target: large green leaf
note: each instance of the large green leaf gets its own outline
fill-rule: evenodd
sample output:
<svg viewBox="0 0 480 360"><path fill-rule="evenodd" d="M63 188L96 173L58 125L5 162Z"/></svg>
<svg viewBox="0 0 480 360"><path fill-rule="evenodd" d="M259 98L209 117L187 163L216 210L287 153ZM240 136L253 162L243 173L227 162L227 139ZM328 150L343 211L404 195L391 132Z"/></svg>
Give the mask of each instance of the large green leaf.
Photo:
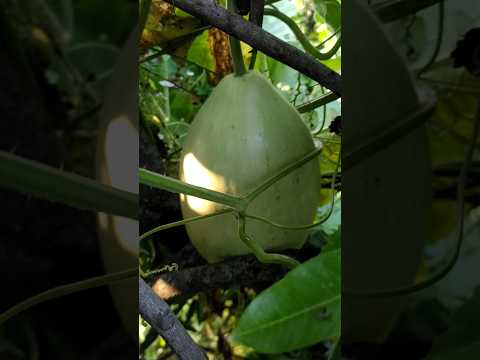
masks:
<svg viewBox="0 0 480 360"><path fill-rule="evenodd" d="M323 340L335 338L340 335L341 304L340 297L340 250L325 252L306 262L289 273L282 279L256 297L247 308L231 336L232 340L254 348L258 352L275 354L302 348L319 342Z"/></svg>
<svg viewBox="0 0 480 360"><path fill-rule="evenodd" d="M480 313L478 310L480 306L480 288L477 288L475 296L458 311L454 316L452 320L452 324L448 331L446 332L435 341L431 354L427 358L427 360L444 360L477 359L480 353L480 333L478 330L478 324L480 321Z"/></svg>

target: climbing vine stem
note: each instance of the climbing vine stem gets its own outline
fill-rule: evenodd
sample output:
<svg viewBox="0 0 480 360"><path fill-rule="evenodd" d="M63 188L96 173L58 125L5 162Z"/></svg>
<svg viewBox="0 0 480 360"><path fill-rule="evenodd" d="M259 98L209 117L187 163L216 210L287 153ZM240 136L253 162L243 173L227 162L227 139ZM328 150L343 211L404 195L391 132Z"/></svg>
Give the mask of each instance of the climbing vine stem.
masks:
<svg viewBox="0 0 480 360"><path fill-rule="evenodd" d="M182 193L222 204L233 208L240 209L244 208L246 205L246 201L237 197L201 187L188 184L173 178L155 173L146 169L140 168L139 171L139 181L140 183L164 190L177 193Z"/></svg>

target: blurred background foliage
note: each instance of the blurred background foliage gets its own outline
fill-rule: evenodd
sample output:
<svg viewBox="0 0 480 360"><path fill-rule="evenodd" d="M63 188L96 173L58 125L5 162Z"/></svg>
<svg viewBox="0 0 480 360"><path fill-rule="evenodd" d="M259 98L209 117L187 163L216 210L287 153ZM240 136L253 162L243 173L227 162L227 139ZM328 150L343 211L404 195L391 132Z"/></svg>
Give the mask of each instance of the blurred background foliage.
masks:
<svg viewBox="0 0 480 360"><path fill-rule="evenodd" d="M424 252L424 263L417 280L422 280L444 267L453 254L457 239L456 233L457 209L456 191L459 172L465 157L465 150L471 138L480 96L480 80L464 66L454 67L452 54L469 30L480 29L480 2L443 0L416 13L385 23L385 29L392 42L417 80L435 91L437 103L434 113L427 123L432 160L434 200L432 211L433 233ZM480 155L477 142L465 195L464 241L458 262L447 276L432 287L413 295L410 303L390 340L391 345L400 338L405 344L413 344L411 351L416 348L419 354L431 352L427 359L468 359L479 355L479 332L472 325L479 316L471 311L479 299L480 279L477 275L480 264L480 189L478 176ZM478 63L480 40L478 36L468 47L472 62ZM371 0L370 4L377 9L394 5L395 1Z"/></svg>
<svg viewBox="0 0 480 360"><path fill-rule="evenodd" d="M0 126L0 150L91 178L95 178L95 152L99 110L103 101L103 92L121 47L137 22L138 6L137 1L113 0L108 2L61 0L39 0L23 1L7 0L2 3L0 18L2 51L0 57L2 87L0 91L0 108L2 115ZM51 288L97 276L104 273L96 235L95 213L76 209L23 194L1 189L0 196L3 212L0 230L0 271L4 283L0 298L0 313L23 300ZM69 296L40 305L0 326L0 358L13 360L34 359L129 359L139 354L136 345L123 328L113 305L108 288L104 287Z"/></svg>

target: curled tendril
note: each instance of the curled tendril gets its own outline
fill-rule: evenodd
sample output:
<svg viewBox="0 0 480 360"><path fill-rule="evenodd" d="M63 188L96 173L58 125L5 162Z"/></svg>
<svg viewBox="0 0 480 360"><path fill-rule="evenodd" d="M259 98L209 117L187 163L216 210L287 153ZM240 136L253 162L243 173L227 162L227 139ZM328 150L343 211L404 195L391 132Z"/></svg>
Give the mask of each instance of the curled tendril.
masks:
<svg viewBox="0 0 480 360"><path fill-rule="evenodd" d="M238 225L238 234L243 243L251 250L260 262L265 263L273 263L280 264L292 269L300 265L300 262L286 255L269 253L265 252L263 248L255 241L247 235L246 230L246 217L244 213L237 213Z"/></svg>

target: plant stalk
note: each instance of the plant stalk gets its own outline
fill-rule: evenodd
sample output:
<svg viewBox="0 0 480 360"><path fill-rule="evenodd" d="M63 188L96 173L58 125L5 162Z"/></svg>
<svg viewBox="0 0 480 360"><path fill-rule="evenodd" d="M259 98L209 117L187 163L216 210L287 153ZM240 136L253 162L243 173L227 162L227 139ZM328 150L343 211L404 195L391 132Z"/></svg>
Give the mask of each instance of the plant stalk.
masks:
<svg viewBox="0 0 480 360"><path fill-rule="evenodd" d="M243 58L240 41L236 38L230 35L229 34L229 39L231 54L233 60L233 64L235 76L241 76L246 73L246 69ZM227 9L233 13L237 13L236 0L227 0Z"/></svg>

